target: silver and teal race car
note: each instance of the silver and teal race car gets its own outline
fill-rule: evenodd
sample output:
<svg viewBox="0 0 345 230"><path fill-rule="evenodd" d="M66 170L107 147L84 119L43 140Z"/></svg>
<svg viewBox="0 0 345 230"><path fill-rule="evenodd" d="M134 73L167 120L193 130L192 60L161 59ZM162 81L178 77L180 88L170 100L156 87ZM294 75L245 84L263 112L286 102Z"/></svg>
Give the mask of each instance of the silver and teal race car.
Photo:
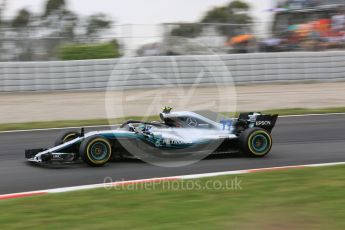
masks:
<svg viewBox="0 0 345 230"><path fill-rule="evenodd" d="M171 112L171 108L165 108L160 115L161 122L149 122L130 120L115 128L102 131L94 131L85 133L83 127L80 132L76 131L67 131L58 136L55 142L55 146L48 149L30 149L25 151L25 156L29 162L40 164L44 164L67 163L76 162L81 160L91 166L102 166L113 159L122 158L136 158L150 162L157 160L169 161L181 159L191 159L202 156L203 158L211 154L222 154L238 152L250 157L262 157L268 154L272 147L272 141L271 132L275 125L278 115L264 115L260 113L241 113L238 118L227 118L221 115L208 111L190 112L186 111L178 112Z"/></svg>

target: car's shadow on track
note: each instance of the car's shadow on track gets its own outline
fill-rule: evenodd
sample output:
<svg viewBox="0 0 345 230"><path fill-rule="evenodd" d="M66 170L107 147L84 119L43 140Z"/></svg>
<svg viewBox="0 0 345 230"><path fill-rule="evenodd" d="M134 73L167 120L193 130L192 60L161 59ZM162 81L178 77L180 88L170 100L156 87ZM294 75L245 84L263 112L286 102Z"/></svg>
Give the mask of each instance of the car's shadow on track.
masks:
<svg viewBox="0 0 345 230"><path fill-rule="evenodd" d="M210 155L203 159L204 160L212 160L223 159L240 158L246 158L246 157L239 153L233 153L229 154L225 153L223 154L218 154Z"/></svg>
<svg viewBox="0 0 345 230"><path fill-rule="evenodd" d="M26 164L32 167L35 167L45 169L67 169L94 168L94 169L101 168L105 168L114 167L119 164L123 163L136 165L137 164L148 164L148 163L139 159L116 159L114 160L113 160L107 164L101 167L91 167L84 163L83 161L79 160L75 162L71 163L55 164L39 164L30 162L26 162ZM238 153L233 153L231 154L216 154L208 156L201 160L213 161L211 160L230 159L236 159L247 158L242 155Z"/></svg>

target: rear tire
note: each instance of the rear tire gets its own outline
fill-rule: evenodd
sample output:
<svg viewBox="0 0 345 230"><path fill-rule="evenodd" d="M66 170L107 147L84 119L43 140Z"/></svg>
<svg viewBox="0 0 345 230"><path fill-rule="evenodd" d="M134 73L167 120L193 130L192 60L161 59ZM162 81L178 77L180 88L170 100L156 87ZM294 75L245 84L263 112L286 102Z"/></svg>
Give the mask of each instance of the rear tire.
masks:
<svg viewBox="0 0 345 230"><path fill-rule="evenodd" d="M261 128L249 128L242 132L239 138L239 150L245 155L251 157L263 157L269 153L272 147L272 140L271 136L269 132Z"/></svg>
<svg viewBox="0 0 345 230"><path fill-rule="evenodd" d="M86 138L81 144L79 152L79 153L83 161L89 165L94 167L98 167L102 166L108 162L111 157L112 153L112 150L111 145L108 140L100 136L93 136Z"/></svg>

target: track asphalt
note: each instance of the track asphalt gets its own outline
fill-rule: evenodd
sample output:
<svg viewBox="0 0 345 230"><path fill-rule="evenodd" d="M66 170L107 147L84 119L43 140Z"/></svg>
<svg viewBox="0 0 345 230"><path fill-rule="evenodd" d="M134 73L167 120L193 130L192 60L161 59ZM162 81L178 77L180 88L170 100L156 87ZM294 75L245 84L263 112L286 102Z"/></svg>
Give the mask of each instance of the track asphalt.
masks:
<svg viewBox="0 0 345 230"><path fill-rule="evenodd" d="M345 115L325 115L323 116L303 116L279 118L275 128L272 134L274 143L271 153L262 159L254 159L237 156L215 156L185 167L167 168L155 166L136 160L131 160L112 162L101 168L91 168L84 164L75 164L64 167L50 168L34 167L26 162L23 151L28 148L50 147L53 143L56 136L62 130L50 130L0 133L0 194L21 192L90 184L103 183L105 177L110 177L115 181L129 180L182 175L258 168L323 163L340 162L345 161Z"/></svg>

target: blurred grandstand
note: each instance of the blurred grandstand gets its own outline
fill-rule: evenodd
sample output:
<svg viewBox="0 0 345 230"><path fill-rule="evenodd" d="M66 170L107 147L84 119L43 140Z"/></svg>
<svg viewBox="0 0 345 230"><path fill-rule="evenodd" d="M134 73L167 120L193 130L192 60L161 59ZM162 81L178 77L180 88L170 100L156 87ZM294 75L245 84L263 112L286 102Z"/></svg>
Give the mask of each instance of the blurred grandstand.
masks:
<svg viewBox="0 0 345 230"><path fill-rule="evenodd" d="M318 51L345 48L345 0L287 0L278 2L275 8L267 9L273 16L271 22L259 22L253 19L249 13L250 5L239 1L231 1L228 5L213 8L199 21L195 23L169 23L158 25L123 25L115 23L104 15L94 15L88 18L82 18L62 6L54 11L47 11L42 15L33 15L23 10L13 19L0 19L0 61L24 61L57 60L110 58L121 56L147 56L170 55L205 54L215 53L220 54L235 53L298 51ZM88 57L82 54L99 49L109 49L113 49L105 55L92 55ZM71 54L71 52L80 52L80 55ZM61 51L66 51L65 55L61 55ZM270 28L265 30L261 28Z"/></svg>
<svg viewBox="0 0 345 230"><path fill-rule="evenodd" d="M180 40L178 36L188 37L192 41L199 43L210 49L216 53L238 53L261 52L298 51L318 51L334 49L345 49L345 0L329 0L325 1L307 0L289 0L287 1L279 1L276 8L267 10L273 12L273 21L269 23L267 22L254 22L243 24L211 23L177 24L170 23L164 25L165 30L163 42L159 43L155 43L154 47L146 46L142 47L139 53L140 55L165 54L173 54L177 55L190 54L197 54L205 52L204 50L195 51L189 44L178 44ZM268 31L257 30L263 24L272 24L272 28ZM180 28L179 33L176 33L176 28Z"/></svg>
<svg viewBox="0 0 345 230"><path fill-rule="evenodd" d="M278 2L277 8L269 9L275 13L274 16L272 31L272 37L269 39L263 40L261 44L261 51L284 51L303 50L316 51L328 49L341 49L345 48L345 0L340 0L287 0Z"/></svg>

